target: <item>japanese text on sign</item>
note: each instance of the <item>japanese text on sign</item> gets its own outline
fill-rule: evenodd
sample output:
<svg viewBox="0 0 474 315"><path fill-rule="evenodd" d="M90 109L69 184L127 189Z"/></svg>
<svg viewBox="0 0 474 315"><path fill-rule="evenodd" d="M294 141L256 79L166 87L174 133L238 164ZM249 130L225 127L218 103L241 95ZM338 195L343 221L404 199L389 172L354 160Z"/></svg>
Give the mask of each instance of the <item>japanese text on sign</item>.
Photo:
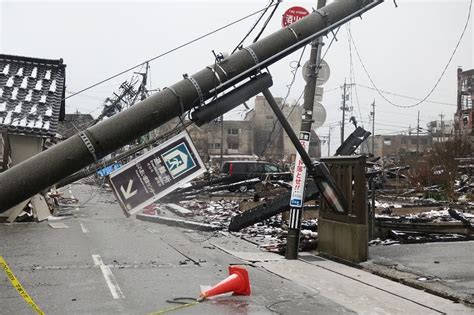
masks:
<svg viewBox="0 0 474 315"><path fill-rule="evenodd" d="M290 206L295 207L302 207L303 203L304 193L304 188L306 177L306 167L303 162L299 154L297 154L295 162L295 168L294 172L292 190L290 202ZM300 132L299 139L301 144L307 153L308 152L310 140L310 132Z"/></svg>

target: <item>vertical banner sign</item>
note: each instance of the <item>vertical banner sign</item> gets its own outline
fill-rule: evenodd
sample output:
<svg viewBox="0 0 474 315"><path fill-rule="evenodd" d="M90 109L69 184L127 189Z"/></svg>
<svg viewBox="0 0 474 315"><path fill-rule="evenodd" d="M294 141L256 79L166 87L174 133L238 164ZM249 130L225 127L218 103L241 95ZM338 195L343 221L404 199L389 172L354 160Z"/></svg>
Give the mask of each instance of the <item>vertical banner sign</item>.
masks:
<svg viewBox="0 0 474 315"><path fill-rule="evenodd" d="M303 206L304 198L304 189L306 177L306 168L299 154L296 155L294 174L293 177L292 190L290 202L290 207L297 207L301 208ZM310 140L310 132L300 132L299 137L300 142L304 148L306 152L308 152Z"/></svg>
<svg viewBox="0 0 474 315"><path fill-rule="evenodd" d="M128 216L135 213L189 181L205 172L205 167L201 159L190 138L186 133L178 135L134 160L131 161L119 169L110 174L109 181L120 205Z"/></svg>
<svg viewBox="0 0 474 315"><path fill-rule="evenodd" d="M286 11L285 12L282 17L282 27L286 27L291 24L301 19L309 14L309 12L304 8L299 6L295 6L290 8Z"/></svg>

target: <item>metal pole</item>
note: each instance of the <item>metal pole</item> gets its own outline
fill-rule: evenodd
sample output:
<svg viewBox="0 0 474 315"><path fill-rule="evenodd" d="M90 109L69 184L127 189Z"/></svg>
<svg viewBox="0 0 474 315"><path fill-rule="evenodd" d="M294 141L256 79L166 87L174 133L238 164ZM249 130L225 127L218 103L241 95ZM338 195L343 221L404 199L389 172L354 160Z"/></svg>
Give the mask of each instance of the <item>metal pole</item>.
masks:
<svg viewBox="0 0 474 315"><path fill-rule="evenodd" d="M419 139L420 125L419 127L420 119L420 111L418 111L417 126L417 145L416 152L419 153L419 146L420 142Z"/></svg>
<svg viewBox="0 0 474 315"><path fill-rule="evenodd" d="M327 156L330 156L330 151L331 135L331 129L333 129L329 126L328 141L328 152Z"/></svg>
<svg viewBox="0 0 474 315"><path fill-rule="evenodd" d="M220 145L220 169L222 172L223 162L223 154L224 136L224 117L222 114L220 117L220 134L221 138Z"/></svg>
<svg viewBox="0 0 474 315"><path fill-rule="evenodd" d="M318 162L312 163L311 159L305 148L303 146L276 102L268 88L262 91L270 106L296 149L306 167L309 174L315 182L322 196L325 200L336 213L344 213L347 209L347 202L341 191L336 184L335 180L331 176L327 168L324 163L320 163Z"/></svg>
<svg viewBox="0 0 474 315"><path fill-rule="evenodd" d="M346 82L344 82L343 89L343 93L342 98L343 96L342 112L341 131L341 145L343 144L344 140L344 135L345 119L346 101Z"/></svg>
<svg viewBox="0 0 474 315"><path fill-rule="evenodd" d="M300 141L307 143L307 151L309 148L311 129L313 118L312 114L313 112L315 93L317 80L321 58L321 54L323 43L321 36L313 42L311 46L311 50L309 62L309 74L304 92L304 112L300 130ZM287 237L287 243L285 255L286 259L297 259L299 250L299 243L301 223L303 215L304 193L306 174L306 168L301 164L301 185L296 186L297 177L294 175L292 190L292 195L290 201L290 214L289 227ZM298 166L302 158L297 154L294 174L296 174ZM318 0L317 8L319 9L326 5L326 0ZM294 198L302 202L294 203Z"/></svg>
<svg viewBox="0 0 474 315"><path fill-rule="evenodd" d="M372 104L372 109L373 107L372 114L372 153L374 157L375 155L375 99Z"/></svg>
<svg viewBox="0 0 474 315"><path fill-rule="evenodd" d="M279 30L224 59L220 63L215 63L161 91L104 121L81 132L0 174L0 213L50 187L60 180L92 163L172 119L197 106L201 106L207 100L233 85L242 81L266 67L304 46L314 39L323 35L353 18L383 2L382 0L345 0L334 2L283 29Z"/></svg>
<svg viewBox="0 0 474 315"><path fill-rule="evenodd" d="M284 115L281 111L273 96L269 90L265 88L262 92L268 103L277 117L277 118L293 144L304 163L307 167L312 165L312 162L308 154L300 142L300 141L294 132L291 126Z"/></svg>
<svg viewBox="0 0 474 315"><path fill-rule="evenodd" d="M441 137L440 142L444 142L444 124L443 119L445 115L441 113L439 116L440 116L441 133Z"/></svg>

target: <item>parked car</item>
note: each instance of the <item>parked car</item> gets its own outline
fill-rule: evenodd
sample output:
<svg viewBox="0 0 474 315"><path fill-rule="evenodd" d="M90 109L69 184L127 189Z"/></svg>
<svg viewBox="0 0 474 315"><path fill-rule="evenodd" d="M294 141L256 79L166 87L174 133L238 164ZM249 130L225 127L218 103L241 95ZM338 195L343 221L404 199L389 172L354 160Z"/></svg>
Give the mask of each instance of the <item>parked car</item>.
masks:
<svg viewBox="0 0 474 315"><path fill-rule="evenodd" d="M292 180L290 172L285 172L276 164L270 162L260 161L229 161L222 164L221 176L226 176L226 179L224 183L229 184L236 183L236 185L229 187L230 192L238 190L244 192L254 187L255 183L261 180L283 180L288 181ZM249 180L257 178L257 181L251 181Z"/></svg>

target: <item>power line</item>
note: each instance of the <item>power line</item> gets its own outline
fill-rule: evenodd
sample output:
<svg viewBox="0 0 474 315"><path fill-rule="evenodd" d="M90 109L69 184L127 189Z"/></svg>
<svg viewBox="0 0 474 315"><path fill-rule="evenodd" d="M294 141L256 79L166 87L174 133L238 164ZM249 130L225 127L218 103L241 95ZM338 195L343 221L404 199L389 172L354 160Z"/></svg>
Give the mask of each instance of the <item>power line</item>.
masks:
<svg viewBox="0 0 474 315"><path fill-rule="evenodd" d="M388 94L404 98L420 101L422 101L422 99L410 96L400 94L379 89L378 91L385 94ZM457 105L455 104L437 101L434 101L425 99L424 102L430 103L437 104L452 106L457 107ZM355 84L357 85L364 88L377 91L377 89L372 87L357 83Z"/></svg>
<svg viewBox="0 0 474 315"><path fill-rule="evenodd" d="M136 65L126 69L118 73L100 81L85 88L80 90L77 92L64 98L64 99L68 99L83 92L88 90L108 81L113 79L134 69L145 64L155 60L178 50L182 48L200 40L220 31L231 26L251 17L261 12L267 10L269 7L277 5L273 4L269 6L254 12L248 15L233 21L227 24L198 37L176 47L156 56Z"/></svg>
<svg viewBox="0 0 474 315"><path fill-rule="evenodd" d="M350 37L349 35L348 37L349 54L350 60L350 88L354 87L354 90L356 98L356 103L358 110L359 116L362 126L363 127L361 110L357 88L353 63L352 47ZM349 21L346 25L346 29L348 33L350 30L350 22ZM351 106L352 104L352 92L351 94Z"/></svg>
<svg viewBox="0 0 474 315"><path fill-rule="evenodd" d="M373 80L367 70L363 62L356 45L353 37L349 29L348 33L351 40L354 46L356 53L361 64L367 76L374 88L382 98L390 104L396 107L403 108L409 108L417 106L421 104L426 101L429 96L433 93L442 79L454 56L460 44L463 37L468 26L471 14L472 4L473 1L471 0L469 6L467 18L464 27L452 53L438 79L432 88L426 96L422 99L416 103L411 105L400 105L395 103L390 100L384 95L381 92L375 84Z"/></svg>
<svg viewBox="0 0 474 315"><path fill-rule="evenodd" d="M266 13L271 6L274 0L270 0L268 6L264 9L262 13L258 18L251 28L243 38L236 46L232 52L232 54L238 49L253 31Z"/></svg>
<svg viewBox="0 0 474 315"><path fill-rule="evenodd" d="M267 26L269 22L272 18L279 5L282 1L283 0L277 0L277 2L269 16L266 21L265 21L263 26L257 35L254 39L253 41L254 43L257 42L263 32Z"/></svg>
<svg viewBox="0 0 474 315"><path fill-rule="evenodd" d="M298 61L296 69L293 70L293 75L292 80L289 86L287 86L288 88L287 94L285 97L284 101L282 103L282 109L285 104L286 104L286 100L289 95L292 86L295 80L297 70L301 66L300 63L304 53L306 47L305 45ZM268 149L273 143L276 139L276 137L272 140L271 138L273 134L274 130L275 131L278 120L276 120L271 131L268 139L265 145L261 155L264 155ZM339 26L335 33L333 33L333 36L326 50L322 56L319 63L316 68L320 67L321 63L331 47L340 29L340 27ZM303 91L299 97L295 105L290 111L286 118L290 117L296 106L299 102L299 101L304 94L304 89ZM335 88L328 91L334 90L339 88ZM279 131L282 128L280 127Z"/></svg>

